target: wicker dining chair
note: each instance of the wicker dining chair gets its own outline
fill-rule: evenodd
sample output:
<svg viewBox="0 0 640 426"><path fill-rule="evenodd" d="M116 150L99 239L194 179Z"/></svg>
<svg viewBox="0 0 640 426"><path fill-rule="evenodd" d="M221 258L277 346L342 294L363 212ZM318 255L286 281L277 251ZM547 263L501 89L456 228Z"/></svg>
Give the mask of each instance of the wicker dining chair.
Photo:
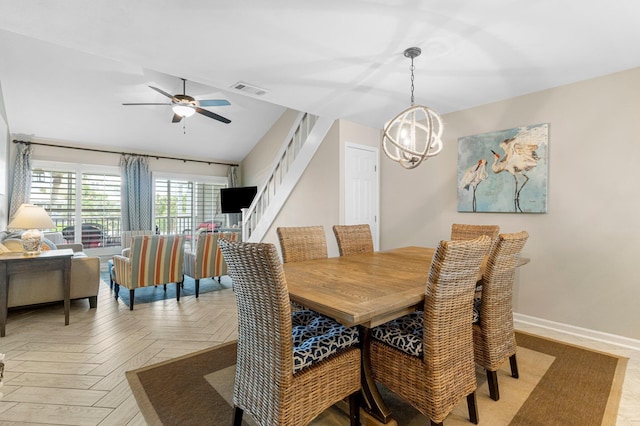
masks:
<svg viewBox="0 0 640 426"><path fill-rule="evenodd" d="M500 229L498 225L484 225L462 224L453 223L451 231L451 240L457 241L474 239L482 235L486 235L490 237L493 242L497 239Z"/></svg>
<svg viewBox="0 0 640 426"><path fill-rule="evenodd" d="M302 227L278 227L277 231L283 259L284 263L324 258L328 257L325 233L323 226L304 226Z"/></svg>
<svg viewBox="0 0 640 426"><path fill-rule="evenodd" d="M331 319L311 311L291 312L286 279L274 244L236 242L220 239L219 243L233 282L238 308L238 347L233 399L234 408L233 425L241 426L245 410L262 426L299 426L307 424L327 408L348 397L350 409L351 426L359 425L359 408L357 400L360 387L360 351L358 332L354 327L348 328Z"/></svg>
<svg viewBox="0 0 640 426"><path fill-rule="evenodd" d="M340 256L364 253L370 253L374 251L374 247L370 227L368 224L358 224L356 225L334 225L333 229L337 242Z"/></svg>
<svg viewBox="0 0 640 426"><path fill-rule="evenodd" d="M473 329L475 362L486 370L488 386L491 398L496 401L500 399L497 374L498 368L509 358L512 378L519 378L516 356L516 343L513 325L512 292L517 261L528 238L527 232L523 231L518 233L506 234L500 234L497 241L489 255L482 281L481 298L475 300Z"/></svg>
<svg viewBox="0 0 640 426"><path fill-rule="evenodd" d="M402 397L429 419L432 425L441 424L459 401L466 397L470 421L478 424L477 402L475 393L477 386L475 369L472 324L474 289L482 262L492 243L490 237L482 236L474 240L440 242L432 261L426 285L426 295L423 310L412 313L374 328L371 333L371 362L374 379Z"/></svg>
<svg viewBox="0 0 640 426"><path fill-rule="evenodd" d="M495 244L500 230L498 225L485 225L463 224L459 224L453 223L451 231L451 240L455 241L475 239L482 235L489 236L494 244ZM482 283L480 279L476 284L476 292L475 297L479 299L482 288Z"/></svg>

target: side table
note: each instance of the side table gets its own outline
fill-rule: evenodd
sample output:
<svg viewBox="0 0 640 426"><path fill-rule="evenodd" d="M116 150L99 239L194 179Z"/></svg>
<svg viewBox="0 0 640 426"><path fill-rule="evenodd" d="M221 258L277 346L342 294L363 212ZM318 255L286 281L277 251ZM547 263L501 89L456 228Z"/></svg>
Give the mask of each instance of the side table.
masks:
<svg viewBox="0 0 640 426"><path fill-rule="evenodd" d="M36 256L26 256L22 253L5 253L0 256L0 337L5 337L5 329L8 307L9 279L11 275L35 270L46 271L61 270L63 273L63 285L64 303L65 325L69 325L70 297L70 278L71 260L73 256L73 250L69 249L64 249L60 250L52 250L44 251Z"/></svg>

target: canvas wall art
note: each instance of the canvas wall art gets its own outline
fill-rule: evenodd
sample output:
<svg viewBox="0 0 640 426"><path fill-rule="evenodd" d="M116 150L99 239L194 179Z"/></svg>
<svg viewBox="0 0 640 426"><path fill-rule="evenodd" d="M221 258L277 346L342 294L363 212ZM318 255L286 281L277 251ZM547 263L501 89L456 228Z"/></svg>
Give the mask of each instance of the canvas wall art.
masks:
<svg viewBox="0 0 640 426"><path fill-rule="evenodd" d="M543 213L547 212L548 152L548 123L544 123L459 138L458 145L458 168L457 179L458 185L457 208L459 212Z"/></svg>

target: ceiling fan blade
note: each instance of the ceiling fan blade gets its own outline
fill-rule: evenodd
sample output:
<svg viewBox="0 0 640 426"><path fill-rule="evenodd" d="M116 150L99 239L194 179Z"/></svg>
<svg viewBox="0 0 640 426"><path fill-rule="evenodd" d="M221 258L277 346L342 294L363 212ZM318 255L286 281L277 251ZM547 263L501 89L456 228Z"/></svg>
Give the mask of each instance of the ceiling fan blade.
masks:
<svg viewBox="0 0 640 426"><path fill-rule="evenodd" d="M183 116L179 115L174 113L172 120L172 123L176 123L180 122L183 118Z"/></svg>
<svg viewBox="0 0 640 426"><path fill-rule="evenodd" d="M210 118L214 119L227 124L231 122L232 121L228 119L212 112L201 108L197 107L196 112L206 116Z"/></svg>
<svg viewBox="0 0 640 426"><path fill-rule="evenodd" d="M171 105L171 103L124 103L121 105Z"/></svg>
<svg viewBox="0 0 640 426"><path fill-rule="evenodd" d="M217 99L219 100L199 100L197 101L199 105L199 106L203 107L218 106L226 106L230 105L230 102L226 100L222 99Z"/></svg>
<svg viewBox="0 0 640 426"><path fill-rule="evenodd" d="M170 94L166 92L161 89L151 86L147 86L154 90L163 95L171 99L173 99L173 95Z"/></svg>

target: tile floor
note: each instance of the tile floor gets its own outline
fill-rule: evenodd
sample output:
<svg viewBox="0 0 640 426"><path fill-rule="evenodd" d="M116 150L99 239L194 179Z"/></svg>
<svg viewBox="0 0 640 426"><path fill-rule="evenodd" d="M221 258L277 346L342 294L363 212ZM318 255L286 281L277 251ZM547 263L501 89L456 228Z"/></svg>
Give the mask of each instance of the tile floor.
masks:
<svg viewBox="0 0 640 426"><path fill-rule="evenodd" d="M221 291L201 294L199 299L184 296L178 304L174 299L153 303L135 305L134 311L114 299L108 285L102 284L97 309L89 309L87 301L72 301L70 323L65 327L62 304L39 308L10 312L5 337L0 339L0 353L6 353L5 385L0 390L4 395L0 400L0 425L98 425L102 426L145 425L125 378L123 372L236 339L236 306L228 278L224 277ZM640 426L640 352L538 327L518 325L518 329L613 353L630 358L624 384L617 425Z"/></svg>

